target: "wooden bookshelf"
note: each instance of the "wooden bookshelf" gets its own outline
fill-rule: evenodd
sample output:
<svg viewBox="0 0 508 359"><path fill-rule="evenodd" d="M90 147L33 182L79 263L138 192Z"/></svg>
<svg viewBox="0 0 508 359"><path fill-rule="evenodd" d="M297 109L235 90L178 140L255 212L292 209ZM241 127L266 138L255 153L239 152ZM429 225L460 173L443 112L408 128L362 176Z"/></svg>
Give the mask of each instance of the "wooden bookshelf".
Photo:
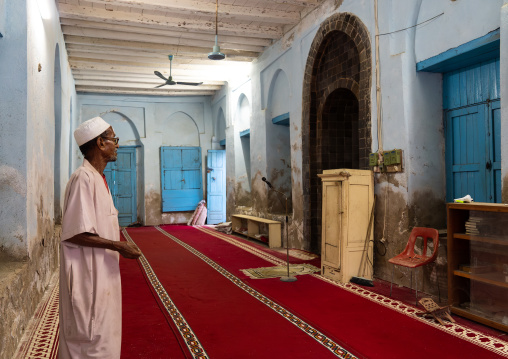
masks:
<svg viewBox="0 0 508 359"><path fill-rule="evenodd" d="M508 332L508 275L505 268L508 263L508 231L505 224L508 220L508 205L504 204L476 203L449 203L447 207L448 283L448 300L453 313L501 330ZM473 223L478 223L478 229ZM482 273L478 268L484 268Z"/></svg>

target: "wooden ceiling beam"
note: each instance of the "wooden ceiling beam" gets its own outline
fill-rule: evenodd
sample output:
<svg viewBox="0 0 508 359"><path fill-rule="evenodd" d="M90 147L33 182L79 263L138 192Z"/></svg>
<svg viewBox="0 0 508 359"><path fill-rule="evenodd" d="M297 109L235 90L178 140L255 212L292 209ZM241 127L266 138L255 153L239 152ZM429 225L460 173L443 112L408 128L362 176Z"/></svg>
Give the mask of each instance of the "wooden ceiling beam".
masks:
<svg viewBox="0 0 508 359"><path fill-rule="evenodd" d="M166 62L153 63L134 61L122 61L99 58L93 58L69 57L69 62L71 65L82 64L100 64L113 66L120 65L130 67L142 67L152 69L168 69L170 66L169 60ZM210 64L211 65L194 64L190 63L188 64L182 64L178 66L173 66L173 70L178 71L178 70L183 71L187 70L194 71L209 71L232 70L235 68L241 68L241 66L233 66L231 63L229 66Z"/></svg>
<svg viewBox="0 0 508 359"><path fill-rule="evenodd" d="M92 59L112 61L117 61L118 63L131 62L135 62L149 64L165 64L166 67L169 66L169 60L167 55L158 55L150 54L146 55L130 53L124 54L106 52L100 53L92 51L80 51L80 49L72 50L68 50L69 58ZM239 67L243 66L243 63L232 61L224 61L212 62L208 59L188 59L179 57L173 59L172 64L174 68L180 67L181 68L189 68L192 66L209 67L210 69L218 67Z"/></svg>
<svg viewBox="0 0 508 359"><path fill-rule="evenodd" d="M161 84L162 80L153 74L142 75L136 74L132 75L130 74L126 74L123 76L118 73L113 74L109 73L91 73L87 74L77 72L72 74L77 83L79 80L92 81L109 81L107 82L117 81L120 77L122 82L127 83L140 83L157 85ZM199 82L203 81L203 85L219 86L219 87L224 85L228 82L222 81L217 81L205 80L194 77L183 76L179 76L177 80L185 82Z"/></svg>
<svg viewBox="0 0 508 359"><path fill-rule="evenodd" d="M109 11L105 9L85 7L59 3L58 6L59 13L61 18L67 18L91 21L96 21L113 24L134 25L165 29L169 30L193 32L215 33L215 22L199 20L195 20L191 18L174 18L163 16L147 15L117 11ZM221 22L219 25L219 34L224 34L238 36L278 39L283 36L281 27L271 26L252 25L244 23L235 23Z"/></svg>
<svg viewBox="0 0 508 359"><path fill-rule="evenodd" d="M324 1L322 0L263 0L266 2L276 3L280 4L284 4L293 6L308 7L315 7L319 5Z"/></svg>
<svg viewBox="0 0 508 359"><path fill-rule="evenodd" d="M150 89L155 88L154 84L138 82L139 83L133 83L118 81L118 78L117 81L106 81L84 80L76 80L76 86L103 87L134 89L138 88L141 89ZM173 91L192 91L196 90L201 91L214 91L219 90L222 86L214 85L207 85L203 84L198 86L180 85L166 85ZM158 84L163 84L162 79Z"/></svg>
<svg viewBox="0 0 508 359"><path fill-rule="evenodd" d="M164 52L168 54L176 54L189 53L206 55L211 49L206 48L185 46L157 44L138 41L132 41L116 40L92 38L80 36L64 35L65 44L77 44L99 46L114 48L130 49L136 51L141 51L145 50L159 52ZM244 51L239 51L227 49L223 51L227 57L236 59L238 57L256 59L259 53Z"/></svg>
<svg viewBox="0 0 508 359"><path fill-rule="evenodd" d="M147 10L157 11L163 13L168 13L183 17L194 16L204 16L206 17L215 16L216 10L216 1L188 0L142 0L86 0L90 3L108 5L129 7ZM218 11L219 22L225 19L241 21L286 24L296 24L301 20L299 12L295 11L284 11L259 7L241 6L230 4L224 4L219 2ZM300 0L299 5L300 7L302 2Z"/></svg>
<svg viewBox="0 0 508 359"><path fill-rule="evenodd" d="M88 21L84 20L61 18L61 25L71 26L81 28L100 29L106 31L119 31L128 33L131 32L141 34L166 36L167 37L176 37L182 39L182 43L187 39L193 39L214 42L215 34L205 33L183 32L178 32L157 28L158 29L153 28L129 25L109 24L102 22ZM271 39L249 37L247 40L246 37L225 35L221 34L219 42L241 44L249 43L249 45L264 47L270 46L273 42Z"/></svg>
<svg viewBox="0 0 508 359"><path fill-rule="evenodd" d="M138 89L112 88L104 88L84 86L76 86L76 91L79 93L96 93L115 94L138 95L165 96L210 96L215 94L215 91L198 91L172 90L150 89L136 90Z"/></svg>
<svg viewBox="0 0 508 359"><path fill-rule="evenodd" d="M98 71L105 72L110 74L119 73L125 73L131 75L138 74L142 75L153 74L154 68L152 67L134 67L122 64L114 64L114 65L102 63L80 62L71 62L70 66L73 72L77 70ZM219 71L214 71L198 70L192 71L190 76L188 70L183 70L172 68L172 76L179 81L180 76L188 78L194 78L200 81L206 81L208 80L223 81L225 76ZM166 68L157 68L166 78L169 74L169 66Z"/></svg>
<svg viewBox="0 0 508 359"><path fill-rule="evenodd" d="M65 45L69 54L73 52L84 52L96 54L102 54L105 56L112 54L130 56L151 57L169 61L168 56L169 52L163 50L155 51L144 51L138 50L134 52L132 49L127 48L127 49L115 47L100 46L86 45L69 43ZM208 64L211 60L208 59L206 53L184 53L180 52L174 55L174 63L199 63ZM245 57L235 56L233 57L227 57L223 60L215 63L226 64L246 62L252 62L252 57Z"/></svg>
<svg viewBox="0 0 508 359"><path fill-rule="evenodd" d="M80 36L104 39L134 41L155 43L167 45L176 45L185 44L185 46L198 47L211 51L214 44L212 41L188 39L181 39L177 37L172 37L155 35L128 33L110 30L106 31L99 29L79 28L65 25L61 27L64 35ZM228 43L221 40L220 45L222 51L230 50L247 51L261 53L265 47L250 45L247 40L244 44Z"/></svg>

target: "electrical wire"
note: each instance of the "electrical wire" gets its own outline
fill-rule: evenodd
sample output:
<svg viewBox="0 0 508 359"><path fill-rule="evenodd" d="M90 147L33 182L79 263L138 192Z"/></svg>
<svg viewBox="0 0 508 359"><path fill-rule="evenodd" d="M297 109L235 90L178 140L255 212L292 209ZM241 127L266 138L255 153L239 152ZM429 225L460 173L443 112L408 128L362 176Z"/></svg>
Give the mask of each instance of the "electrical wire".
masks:
<svg viewBox="0 0 508 359"><path fill-rule="evenodd" d="M217 28L218 24L217 26L218 22L218 0L216 0L216 19L215 34L217 37L218 33L218 26Z"/></svg>
<svg viewBox="0 0 508 359"><path fill-rule="evenodd" d="M405 28L391 32L381 34L377 34L376 36L380 36L387 35L403 31L407 30L431 21L443 15L444 15L444 11L443 13L437 15L429 19L415 25Z"/></svg>

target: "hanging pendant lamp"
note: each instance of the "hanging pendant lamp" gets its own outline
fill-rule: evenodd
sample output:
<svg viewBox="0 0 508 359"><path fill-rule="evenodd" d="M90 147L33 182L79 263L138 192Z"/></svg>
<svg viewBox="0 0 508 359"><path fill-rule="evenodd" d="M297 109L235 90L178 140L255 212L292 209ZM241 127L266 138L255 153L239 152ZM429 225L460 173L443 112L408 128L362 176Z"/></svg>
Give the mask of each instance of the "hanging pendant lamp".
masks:
<svg viewBox="0 0 508 359"><path fill-rule="evenodd" d="M218 0L216 0L216 16L215 37L215 44L213 47L213 51L208 54L208 58L212 60L222 60L225 58L225 54L221 52L220 53L220 48L218 45L218 33L217 29L218 19Z"/></svg>

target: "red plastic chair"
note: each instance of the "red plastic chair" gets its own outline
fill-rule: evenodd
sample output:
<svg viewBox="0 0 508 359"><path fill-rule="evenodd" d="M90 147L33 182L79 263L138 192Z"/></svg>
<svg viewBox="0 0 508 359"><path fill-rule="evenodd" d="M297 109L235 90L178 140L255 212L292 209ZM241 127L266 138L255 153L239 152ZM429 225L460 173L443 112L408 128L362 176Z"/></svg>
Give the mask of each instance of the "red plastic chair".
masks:
<svg viewBox="0 0 508 359"><path fill-rule="evenodd" d="M413 269L427 264L432 262L437 258L439 243L439 235L437 230L432 228L418 227L414 227L407 244L403 252L389 260L390 263L395 264L392 268L392 275L390 291L390 297L392 294L393 278L395 265L411 268L411 289L412 285ZM414 251L417 237L423 238L423 247L422 254L416 254ZM431 255L427 255L427 244L429 239L432 239L434 246L433 251ZM416 288L416 302L418 298L417 287L417 281L415 276ZM439 279L438 281L438 293L439 291Z"/></svg>

